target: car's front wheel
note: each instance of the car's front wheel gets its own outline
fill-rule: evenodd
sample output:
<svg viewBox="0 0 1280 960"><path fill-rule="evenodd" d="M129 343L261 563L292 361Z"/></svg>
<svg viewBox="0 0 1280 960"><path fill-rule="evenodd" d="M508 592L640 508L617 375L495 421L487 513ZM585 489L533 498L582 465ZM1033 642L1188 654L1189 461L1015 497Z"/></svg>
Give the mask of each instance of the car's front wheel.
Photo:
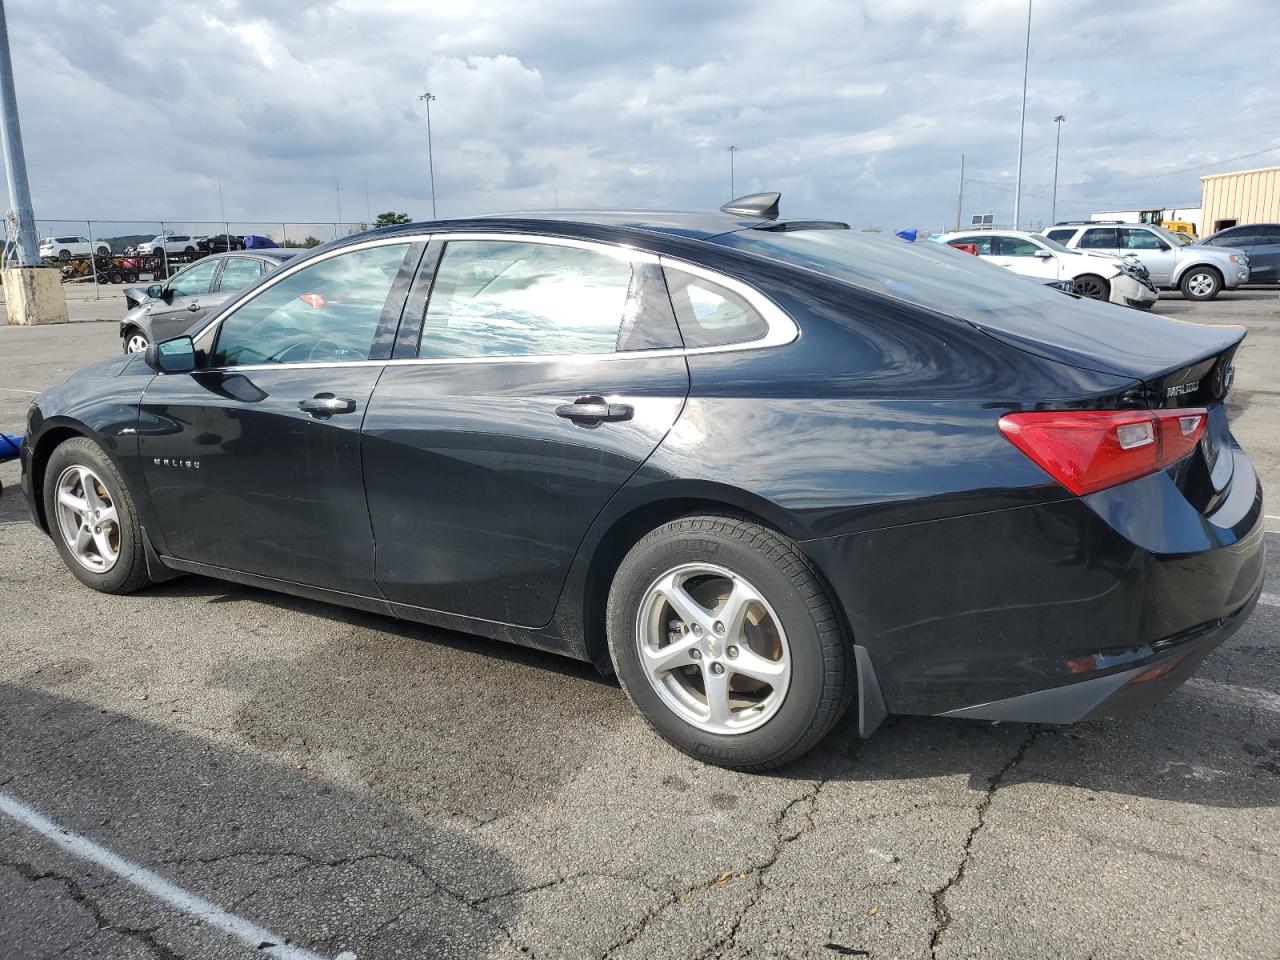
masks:
<svg viewBox="0 0 1280 960"><path fill-rule="evenodd" d="M65 441L54 450L45 468L43 494L46 518L57 549L69 570L87 586L103 592L119 594L128 593L150 582L147 572L140 524L134 504L122 477L97 443L88 438L80 437Z"/></svg>
<svg viewBox="0 0 1280 960"><path fill-rule="evenodd" d="M148 339L144 333L138 329L132 327L126 332L125 341L125 352L130 354L144 352L149 344Z"/></svg>
<svg viewBox="0 0 1280 960"><path fill-rule="evenodd" d="M1204 301L1215 299L1222 287L1222 278L1216 269L1209 267L1192 267L1182 278L1179 285L1182 293L1187 300Z"/></svg>
<svg viewBox="0 0 1280 960"><path fill-rule="evenodd" d="M792 541L758 524L726 516L692 516L666 523L640 540L622 560L610 590L607 617L609 647L614 668L629 698L662 737L696 759L736 769L763 771L788 763L814 746L842 716L852 694L852 658L830 602L811 565Z"/></svg>
<svg viewBox="0 0 1280 960"><path fill-rule="evenodd" d="M68 249L61 249L58 254L58 258L62 261L69 261L71 258L71 251Z"/></svg>
<svg viewBox="0 0 1280 960"><path fill-rule="evenodd" d="M1073 293L1083 297L1105 301L1110 299L1110 282L1101 276L1086 274L1075 278L1073 282Z"/></svg>

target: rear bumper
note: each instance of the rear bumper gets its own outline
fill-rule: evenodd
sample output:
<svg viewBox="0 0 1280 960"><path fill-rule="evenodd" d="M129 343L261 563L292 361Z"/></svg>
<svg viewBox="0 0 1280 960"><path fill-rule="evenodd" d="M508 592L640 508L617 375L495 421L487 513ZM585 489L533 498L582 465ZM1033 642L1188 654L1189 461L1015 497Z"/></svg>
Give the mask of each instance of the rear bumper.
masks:
<svg viewBox="0 0 1280 960"><path fill-rule="evenodd" d="M1235 632L1251 613L1261 592L1261 585L1246 605L1226 618L1194 628L1181 637L1168 638L1155 644L1151 656L1144 658L1139 665L1103 671L1090 678L1017 696L942 712L941 716L999 721L1065 724L1102 716L1122 715L1143 709L1161 700L1191 677L1205 657Z"/></svg>
<svg viewBox="0 0 1280 960"><path fill-rule="evenodd" d="M1209 516L1194 510L1165 472L1090 496L913 524L802 544L836 592L855 642L862 646L888 713L977 717L1059 723L1144 706L1182 683L1205 656L1243 624L1261 593L1265 558L1262 491L1247 457L1232 444L1235 469L1230 492ZM1138 683L1134 679L1165 664L1169 671Z"/></svg>

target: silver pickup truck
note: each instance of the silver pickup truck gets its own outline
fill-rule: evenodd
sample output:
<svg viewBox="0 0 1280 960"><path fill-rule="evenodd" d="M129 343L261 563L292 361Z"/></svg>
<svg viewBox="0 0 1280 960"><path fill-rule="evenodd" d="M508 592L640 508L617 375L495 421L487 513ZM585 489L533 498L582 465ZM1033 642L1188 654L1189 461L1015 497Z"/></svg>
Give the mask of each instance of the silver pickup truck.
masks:
<svg viewBox="0 0 1280 960"><path fill-rule="evenodd" d="M1222 289L1235 289L1249 280L1249 259L1243 251L1192 245L1185 239L1153 224L1110 222L1059 223L1041 232L1048 237L1081 252L1109 254L1138 260L1148 271L1152 282L1162 289L1179 289L1187 299L1200 301L1214 299Z"/></svg>

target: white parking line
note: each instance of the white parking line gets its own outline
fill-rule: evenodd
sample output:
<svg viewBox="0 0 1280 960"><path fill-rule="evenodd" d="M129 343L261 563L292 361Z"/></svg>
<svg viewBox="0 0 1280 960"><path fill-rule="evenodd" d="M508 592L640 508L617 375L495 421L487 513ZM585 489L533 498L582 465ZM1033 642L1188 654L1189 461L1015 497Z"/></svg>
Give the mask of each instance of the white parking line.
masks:
<svg viewBox="0 0 1280 960"><path fill-rule="evenodd" d="M38 395L40 391L36 391L19 388L10 388L0 387L0 392L8 392L17 393L34 396Z"/></svg>
<svg viewBox="0 0 1280 960"><path fill-rule="evenodd" d="M1262 593L1259 598L1259 603L1272 606L1280 606L1280 595L1266 593Z"/></svg>
<svg viewBox="0 0 1280 960"><path fill-rule="evenodd" d="M325 960L321 956L303 948L283 943L283 938L245 919L230 913L177 886L159 875L119 856L85 837L58 825L22 802L0 792L0 811L36 832L69 853L99 866L174 908L235 938L263 956L288 960ZM344 951L333 960L357 960L354 952Z"/></svg>

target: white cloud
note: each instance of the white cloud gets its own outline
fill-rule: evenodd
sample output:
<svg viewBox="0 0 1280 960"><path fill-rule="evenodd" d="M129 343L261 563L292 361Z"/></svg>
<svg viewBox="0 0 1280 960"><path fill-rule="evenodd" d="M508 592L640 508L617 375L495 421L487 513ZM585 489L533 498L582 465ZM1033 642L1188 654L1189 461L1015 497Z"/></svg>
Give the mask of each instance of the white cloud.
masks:
<svg viewBox="0 0 1280 960"><path fill-rule="evenodd" d="M364 217L363 178L368 177L371 207L429 215L425 117L418 95L430 88L439 210L444 216L554 205L713 208L728 198L728 144L734 144L738 190L784 189L783 211L840 217L857 224L941 226L953 217L959 154L965 156L972 182L965 206L1008 214L1017 131L1026 6L1019 0L940 4L927 0L680 2L582 4L565 0L452 4L205 0L197 5L125 0L87 26L83 4L69 0L9 0L8 13L37 216L217 218L220 179L230 218L271 221L333 218L341 180L344 215ZM1047 217L1055 114L1065 112L1059 214L1198 197L1200 171L1156 175L1280 144L1280 103L1270 89L1273 37L1280 34L1280 7L1235 0L1118 5L1105 0L1036 1L1024 180L1030 217ZM1280 150L1245 164L1280 163ZM1195 23L1196 43L1188 50L1186 25Z"/></svg>

